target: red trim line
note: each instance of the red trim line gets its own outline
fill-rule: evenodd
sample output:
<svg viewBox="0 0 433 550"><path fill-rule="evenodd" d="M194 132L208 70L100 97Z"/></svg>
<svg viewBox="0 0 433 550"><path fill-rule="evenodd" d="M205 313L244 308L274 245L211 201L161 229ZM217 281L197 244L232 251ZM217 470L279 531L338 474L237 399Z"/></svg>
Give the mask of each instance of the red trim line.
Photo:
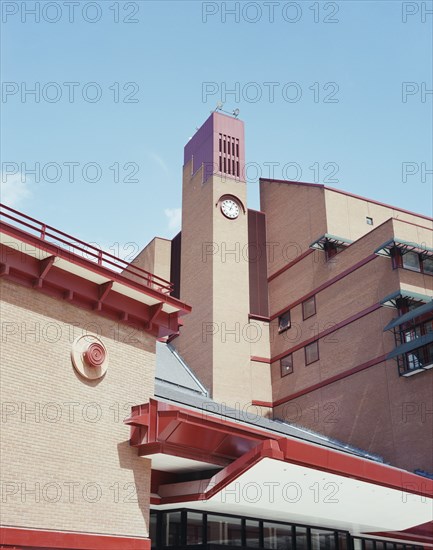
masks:
<svg viewBox="0 0 433 550"><path fill-rule="evenodd" d="M252 361L264 363L271 364L271 359L257 356L251 356L250 359Z"/></svg>
<svg viewBox="0 0 433 550"><path fill-rule="evenodd" d="M433 521L426 523L409 528L402 531L382 532L376 532L368 533L369 536L376 537L385 537L387 538L414 542L418 544L422 544L429 547L433 547Z"/></svg>
<svg viewBox="0 0 433 550"><path fill-rule="evenodd" d="M254 400L252 401L252 405L253 405L261 407L271 408L273 407L273 403L271 402L262 401L258 400Z"/></svg>
<svg viewBox="0 0 433 550"><path fill-rule="evenodd" d="M270 406L275 407L321 388L343 379L381 363L386 360L386 354L378 357L342 373L333 376L318 383L273 402L271 405L263 405L263 402L257 401L252 401L252 405L263 406Z"/></svg>
<svg viewBox="0 0 433 550"><path fill-rule="evenodd" d="M287 270L306 257L314 252L313 248L308 250L304 252L296 258L283 267L273 274L268 277L268 282L272 281L274 279Z"/></svg>
<svg viewBox="0 0 433 550"><path fill-rule="evenodd" d="M248 316L249 319L252 319L261 321L270 322L270 318L267 316L260 316L262 315L252 314L250 313Z"/></svg>
<svg viewBox="0 0 433 550"><path fill-rule="evenodd" d="M406 471L329 449L292 439L279 438L278 440L269 439L264 441L254 448L242 455L236 460L207 480L203 480L191 493L181 494L177 492L170 494L169 487L165 486L165 494L155 504L163 505L176 503L208 500L257 464L264 458L269 458L303 466L312 469L327 472L347 478L356 479L376 485L404 491L410 493L429 497L433 496L433 483L429 480Z"/></svg>
<svg viewBox="0 0 433 550"><path fill-rule="evenodd" d="M374 254L371 254L362 260L352 266L335 277L324 283L312 291L305 295L288 305L283 308L276 313L270 316L271 321L278 317L287 311L298 305L309 298L315 295L349 275L358 269L362 267L371 261L380 257Z"/></svg>
<svg viewBox="0 0 433 550"><path fill-rule="evenodd" d="M381 304L377 303L367 308L331 327L314 336L279 354L271 358L271 362L275 362L289 354L294 352L315 341L327 336L340 329L373 312L382 307Z"/></svg>
<svg viewBox="0 0 433 550"><path fill-rule="evenodd" d="M37 548L39 547L59 549L94 550L150 550L151 546L150 539L131 537L127 537L108 535L76 533L72 532L48 531L24 528L6 527L2 527L0 538L0 544L31 547Z"/></svg>
<svg viewBox="0 0 433 550"><path fill-rule="evenodd" d="M260 178L259 182L272 182L303 186L320 188L324 190L327 190L341 194L367 202L381 206L390 209L395 210L411 215L432 221L433 221L433 218L394 206L371 199L342 190L325 186L322 184L316 184L305 182L294 181L284 180L278 180L266 178Z"/></svg>

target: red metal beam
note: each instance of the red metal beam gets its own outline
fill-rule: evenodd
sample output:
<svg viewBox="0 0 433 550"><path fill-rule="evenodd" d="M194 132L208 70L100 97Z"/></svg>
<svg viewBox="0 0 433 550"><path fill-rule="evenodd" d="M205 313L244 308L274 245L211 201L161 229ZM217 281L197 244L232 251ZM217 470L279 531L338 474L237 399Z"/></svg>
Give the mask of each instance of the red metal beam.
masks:
<svg viewBox="0 0 433 550"><path fill-rule="evenodd" d="M99 298L95 308L99 312L102 308L102 304L106 297L111 290L113 286L113 281L109 281L100 285L99 286Z"/></svg>
<svg viewBox="0 0 433 550"><path fill-rule="evenodd" d="M1 232L30 246L37 250L41 250L65 260L73 264L84 268L89 271L93 272L106 278L122 284L154 298L161 302L169 304L179 309L181 315L191 311L191 307L161 291L144 284L131 279L129 275L135 275L134 271L128 272L129 264L125 265L124 275L106 267L98 264L58 246L34 236L3 222L0 222L0 228ZM3 245L3 249L1 257L3 263L9 264L9 260L13 252L20 253L16 249ZM30 255L22 253L21 254L25 263L25 258L31 259ZM151 280L152 284L157 284L154 280L159 278L152 275Z"/></svg>
<svg viewBox="0 0 433 550"><path fill-rule="evenodd" d="M38 288L42 287L43 280L44 280L54 263L56 259L56 256L51 256L39 261L39 276L34 282L34 288Z"/></svg>
<svg viewBox="0 0 433 550"><path fill-rule="evenodd" d="M147 432L145 443L131 440L131 444L138 447L140 454L164 453L207 462L211 462L220 459L228 459L232 462L211 479L212 490L204 494L196 494L195 499L207 499L257 462L266 456L318 470L422 496L433 497L433 481L400 469L293 438L283 437L278 433L269 432L208 415L203 411L195 412L152 399L147 405L133 407L132 416L124 422L136 426L144 425ZM226 437L232 437L237 446L230 455L220 453L230 449L230 445L225 449L219 449ZM193 498L188 494L170 498L164 497L159 503L184 502L189 501ZM252 449L247 443L252 441L256 443Z"/></svg>
<svg viewBox="0 0 433 550"><path fill-rule="evenodd" d="M152 290L158 298L158 307L147 305L142 302L112 290L113 280L108 281L102 285L58 267L54 261L54 254L49 258L41 260L12 248L0 244L0 252L8 268L4 270L4 277L17 283L37 290L59 299L65 299L79 307L90 310L95 310L95 303L98 314L118 321L120 320L135 327L139 327L156 336L165 336L175 333L179 330L179 313L187 311L183 310L171 314L162 311L163 303L171 303L172 298ZM142 287L138 284L136 289L142 291ZM34 281L41 281L38 285L34 286ZM151 317L152 323L148 325ZM178 302L175 307L180 307Z"/></svg>

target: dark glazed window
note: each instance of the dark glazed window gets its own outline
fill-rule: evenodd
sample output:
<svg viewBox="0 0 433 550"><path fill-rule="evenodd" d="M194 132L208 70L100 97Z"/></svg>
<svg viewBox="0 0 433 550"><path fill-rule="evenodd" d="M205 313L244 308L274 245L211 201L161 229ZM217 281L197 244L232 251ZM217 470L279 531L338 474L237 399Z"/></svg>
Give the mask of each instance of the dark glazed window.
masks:
<svg viewBox="0 0 433 550"><path fill-rule="evenodd" d="M312 296L312 297L304 301L302 304L303 320L305 320L316 314L316 305L315 296Z"/></svg>
<svg viewBox="0 0 433 550"><path fill-rule="evenodd" d="M308 365L319 360L319 354L318 341L316 341L304 347L305 353L305 364Z"/></svg>
<svg viewBox="0 0 433 550"><path fill-rule="evenodd" d="M280 365L281 375L282 377L287 375L293 373L293 357L291 353L280 360Z"/></svg>
<svg viewBox="0 0 433 550"><path fill-rule="evenodd" d="M290 311L288 311L279 316L278 321L278 328L279 332L283 332L291 327L291 318Z"/></svg>

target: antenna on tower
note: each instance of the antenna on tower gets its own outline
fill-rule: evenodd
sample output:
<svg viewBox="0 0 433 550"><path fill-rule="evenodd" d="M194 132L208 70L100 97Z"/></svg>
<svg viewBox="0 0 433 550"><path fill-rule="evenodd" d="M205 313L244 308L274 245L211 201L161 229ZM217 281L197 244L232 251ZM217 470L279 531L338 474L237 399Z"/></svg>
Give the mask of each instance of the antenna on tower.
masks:
<svg viewBox="0 0 433 550"><path fill-rule="evenodd" d="M216 107L213 112L221 111L222 112L229 115L233 115L236 119L238 117L240 112L239 108L237 108L230 112L223 109L224 104L220 101L219 101L216 106Z"/></svg>

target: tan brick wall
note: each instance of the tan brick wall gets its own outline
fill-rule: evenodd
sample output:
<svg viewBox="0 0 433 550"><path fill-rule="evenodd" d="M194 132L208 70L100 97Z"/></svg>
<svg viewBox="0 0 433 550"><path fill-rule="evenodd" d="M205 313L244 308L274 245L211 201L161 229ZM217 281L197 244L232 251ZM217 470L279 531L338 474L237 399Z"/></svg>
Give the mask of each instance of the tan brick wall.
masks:
<svg viewBox="0 0 433 550"><path fill-rule="evenodd" d="M283 183L263 181L260 186L260 198L261 210L266 213L266 229L268 245L268 277L309 249L309 245L327 231L324 191L317 187L309 187L301 185L291 185Z"/></svg>
<svg viewBox="0 0 433 550"><path fill-rule="evenodd" d="M204 385L211 391L213 383L212 370L212 337L207 336L207 328L212 321L213 307L211 298L213 290L212 265L212 255L208 256L208 250L207 246L212 247L213 238L212 225L213 203L211 183L202 184L202 168L191 178L191 162L184 167L183 176L182 238L181 281L181 299L192 306L192 311L184 320L184 325L181 329L179 337L174 340L173 344Z"/></svg>
<svg viewBox="0 0 433 550"><path fill-rule="evenodd" d="M2 304L1 396L2 404L2 522L8 525L35 528L121 535L148 536L150 461L138 457L135 449L129 446L129 427L123 424L123 418L129 414L131 404L145 403L153 393L154 375L154 337L75 307L71 304L50 298L34 290L2 281ZM109 354L109 368L103 380L89 382L83 379L73 369L70 356L73 339L87 332L100 334Z"/></svg>
<svg viewBox="0 0 433 550"><path fill-rule="evenodd" d="M232 406L251 403L255 384L263 382L263 377L253 374L250 363L253 336L249 318L249 277L247 219L247 212L241 212L236 220L228 220L220 213L219 200L222 195L229 194L235 195L246 208L246 184L227 177L213 176L202 184L202 168L191 178L189 164L184 169L183 189L181 287L181 299L192 305L192 313L186 317L180 335L173 343L204 385L209 388L214 399ZM262 339L267 340L267 330L262 330Z"/></svg>
<svg viewBox="0 0 433 550"><path fill-rule="evenodd" d="M301 425L380 455L393 464L411 470L418 468L432 471L432 416L433 370L408 378L399 377L396 361L387 361L276 407L275 416ZM314 252L269 283L271 315L332 279L370 255L384 242L394 237L432 246L431 221L340 194L326 191L327 233L359 240L327 262L323 252ZM303 322L301 303L291 309L292 328L278 335L278 319L271 322L271 355L276 356L373 305L398 288L410 288L419 293L431 295L433 291L433 276L402 269L393 270L390 258L378 257L316 294L316 314ZM293 353L294 373L281 378L279 360L271 365L273 400L278 401L389 352L395 347L393 333L383 332L384 326L397 315L395 309L381 308L319 340L320 360L306 367L303 347ZM268 226L273 226L274 235L288 231L297 238L299 229L279 217L268 220ZM264 187L265 203L278 210L273 196L282 193ZM308 193L299 186L289 186L302 197ZM374 227L365 224L366 215L374 218ZM311 235L306 217L304 231ZM412 221L416 226L402 220Z"/></svg>
<svg viewBox="0 0 433 550"><path fill-rule="evenodd" d="M305 427L372 453L377 454L393 465L410 471L421 469L431 472L433 468L433 440L431 436L433 428L432 409L433 377L431 372L407 378L399 377L395 361L391 360L375 366L279 406L274 409L274 416Z"/></svg>
<svg viewBox="0 0 433 550"><path fill-rule="evenodd" d="M170 281L171 251L171 241L166 239L155 237L134 259L131 263L132 265L145 270L167 281ZM128 276L139 282L141 278L137 277L125 270L123 274Z"/></svg>
<svg viewBox="0 0 433 550"><path fill-rule="evenodd" d="M403 212L390 206L388 207L379 205L365 199L360 199L330 190L325 190L326 209L328 229L328 233L353 240L356 240L390 218L396 218L414 223L419 225L432 226L431 221L425 219L415 215ZM366 224L366 216L373 218L373 226ZM402 239L401 234L396 235ZM406 233L408 229L403 230Z"/></svg>

